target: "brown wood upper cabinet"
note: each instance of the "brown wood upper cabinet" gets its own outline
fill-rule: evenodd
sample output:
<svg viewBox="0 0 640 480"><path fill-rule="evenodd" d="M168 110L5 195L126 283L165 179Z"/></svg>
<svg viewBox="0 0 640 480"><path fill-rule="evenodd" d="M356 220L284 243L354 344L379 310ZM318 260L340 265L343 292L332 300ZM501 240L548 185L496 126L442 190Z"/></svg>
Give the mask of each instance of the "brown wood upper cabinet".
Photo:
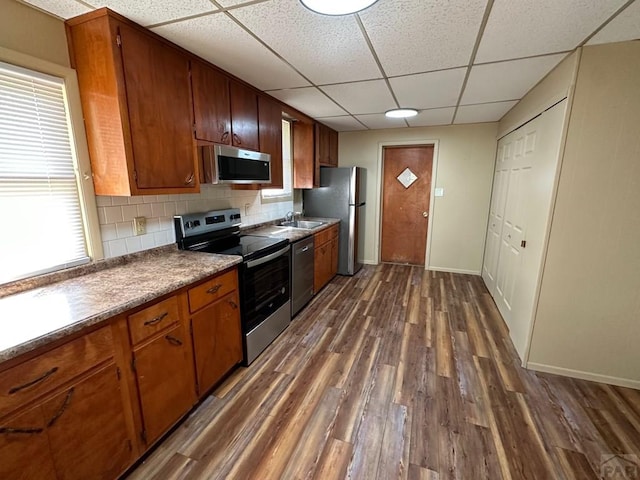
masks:
<svg viewBox="0 0 640 480"><path fill-rule="evenodd" d="M259 134L260 152L271 154L271 174L272 180L271 184L266 184L262 187L269 188L283 188L282 128L282 109L280 104L268 97L261 95L258 99L259 129Z"/></svg>
<svg viewBox="0 0 640 480"><path fill-rule="evenodd" d="M194 130L196 139L229 145L232 139L231 132L230 86L228 77L202 62L194 60L191 63L191 76L194 110Z"/></svg>
<svg viewBox="0 0 640 480"><path fill-rule="evenodd" d="M293 148L293 156L294 188L306 189L319 187L319 162L316 161L315 146L315 130L314 123L303 121L297 121L292 124Z"/></svg>
<svg viewBox="0 0 640 480"><path fill-rule="evenodd" d="M106 9L102 9L67 21L67 33L70 46L72 67L77 71L96 194L103 195L133 195L167 193L191 193L199 191L197 163L192 128L192 105L189 76L189 56L149 31Z"/></svg>
<svg viewBox="0 0 640 480"><path fill-rule="evenodd" d="M332 129L321 123L315 123L315 132L316 144L315 142L316 156L317 160L321 166L334 167L338 167L338 133Z"/></svg>
<svg viewBox="0 0 640 480"><path fill-rule="evenodd" d="M338 167L338 133L325 125L317 122L311 123L301 121L293 123L293 140L294 188L315 188L320 186L319 171L320 166L333 167Z"/></svg>
<svg viewBox="0 0 640 480"><path fill-rule="evenodd" d="M230 85L231 127L231 145L241 148L258 151L260 151L258 121L258 96L255 91L241 83L231 80Z"/></svg>

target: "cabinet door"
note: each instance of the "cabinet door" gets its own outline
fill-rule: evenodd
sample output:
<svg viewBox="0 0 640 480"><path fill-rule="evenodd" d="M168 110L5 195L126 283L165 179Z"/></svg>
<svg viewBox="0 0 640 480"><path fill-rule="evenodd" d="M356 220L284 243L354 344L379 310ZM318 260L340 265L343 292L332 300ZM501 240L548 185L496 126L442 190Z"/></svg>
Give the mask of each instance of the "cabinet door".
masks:
<svg viewBox="0 0 640 480"><path fill-rule="evenodd" d="M230 84L232 135L232 145L241 148L252 150L259 151L258 116L258 98L256 93L247 87L231 80Z"/></svg>
<svg viewBox="0 0 640 480"><path fill-rule="evenodd" d="M330 166L329 156L330 148L330 143L329 128L322 124L316 122L315 127L315 150L316 162L324 166Z"/></svg>
<svg viewBox="0 0 640 480"><path fill-rule="evenodd" d="M236 290L192 316L192 330L199 394L201 395L206 392L234 366L241 361L243 356L240 323L238 293Z"/></svg>
<svg viewBox="0 0 640 480"><path fill-rule="evenodd" d="M56 478L53 462L51 456L46 430L46 424L40 406L16 417L3 421L0 425L0 479L48 480Z"/></svg>
<svg viewBox="0 0 640 480"><path fill-rule="evenodd" d="M306 189L319 186L319 166L315 160L314 137L314 125L311 123L305 123L300 121L292 124L293 144L293 156L294 188Z"/></svg>
<svg viewBox="0 0 640 480"><path fill-rule="evenodd" d="M338 141L339 135L337 131L329 129L329 156L328 160L329 166L338 167Z"/></svg>
<svg viewBox="0 0 640 480"><path fill-rule="evenodd" d="M331 262L330 279L334 277L337 273L338 269L338 256L339 246L338 237L334 237L331 241Z"/></svg>
<svg viewBox="0 0 640 480"><path fill-rule="evenodd" d="M209 141L227 145L231 143L231 120L229 90L229 78L201 62L191 61L191 76L195 123L195 135L197 139Z"/></svg>
<svg viewBox="0 0 640 480"><path fill-rule="evenodd" d="M113 479L123 472L133 461L132 443L128 433L120 388L120 379L115 365L111 363L105 367L44 403L42 408L47 424L47 433L55 466L59 479Z"/></svg>
<svg viewBox="0 0 640 480"><path fill-rule="evenodd" d="M121 39L121 48L129 118L129 125L135 170L136 185L139 189L156 188L176 188L197 187L195 147L192 131L192 112L189 83L189 60L177 50L132 27L122 24L119 28Z"/></svg>
<svg viewBox="0 0 640 480"><path fill-rule="evenodd" d="M271 184L263 185L267 188L283 188L282 142L282 110L280 104L264 96L259 96L258 101L259 125L259 133L260 151L271 155L271 172L272 180Z"/></svg>
<svg viewBox="0 0 640 480"><path fill-rule="evenodd" d="M180 418L195 402L195 391L192 374L193 364L189 356L182 325L177 325L150 342L134 351L135 367L147 444L151 444L156 439Z"/></svg>
<svg viewBox="0 0 640 480"><path fill-rule="evenodd" d="M324 287L331 277L331 264L332 260L331 247L331 242L327 242L322 245L315 248L314 267L314 293L319 292Z"/></svg>

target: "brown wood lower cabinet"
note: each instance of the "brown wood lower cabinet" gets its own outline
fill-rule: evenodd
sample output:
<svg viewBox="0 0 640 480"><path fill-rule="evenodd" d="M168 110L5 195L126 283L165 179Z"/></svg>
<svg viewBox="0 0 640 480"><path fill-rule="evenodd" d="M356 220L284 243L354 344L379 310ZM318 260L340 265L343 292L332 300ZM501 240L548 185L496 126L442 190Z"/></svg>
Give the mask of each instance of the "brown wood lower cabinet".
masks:
<svg viewBox="0 0 640 480"><path fill-rule="evenodd" d="M25 355L25 360L14 359L0 365L0 479L57 480L114 480L123 473L155 442L188 412L197 401L196 372L202 396L242 359L237 273L236 269L232 269L106 321L104 326L73 337L65 343Z"/></svg>
<svg viewBox="0 0 640 480"><path fill-rule="evenodd" d="M239 310L238 292L234 291L224 297L192 315L192 330L198 389L200 397L205 393L225 375L230 369L241 361L243 357Z"/></svg>
<svg viewBox="0 0 640 480"><path fill-rule="evenodd" d="M177 325L172 328L163 332L152 340L134 350L134 367L138 388L144 428L143 438L146 444L150 444L175 423L195 402L195 390L193 382L193 366L186 343L189 339L185 336L183 326Z"/></svg>
<svg viewBox="0 0 640 480"><path fill-rule="evenodd" d="M121 371L114 361L112 337L109 325L43 354L31 360L3 372L3 376L15 378L18 382L9 392L27 390L38 387L41 394L30 402L17 407L16 412L0 419L0 478L5 479L113 479L122 473L134 460L134 432L127 420L126 404L123 400ZM104 340L100 347L104 353L108 345L112 353L105 358L97 359L91 356L66 359L66 352L86 343L83 339ZM68 362L75 362L76 377L67 383L56 382L55 374L68 371ZM33 364L43 368L45 372L54 372L47 376L19 378L21 373L28 372ZM42 386L49 385L49 391ZM29 408L25 413L24 406Z"/></svg>
<svg viewBox="0 0 640 480"><path fill-rule="evenodd" d="M314 269L314 293L318 292L337 274L338 258L338 225L334 225L315 234L314 238L315 246Z"/></svg>
<svg viewBox="0 0 640 480"><path fill-rule="evenodd" d="M40 405L27 412L0 422L0 479L36 479L47 480L56 478L55 470L47 436L45 420Z"/></svg>
<svg viewBox="0 0 640 480"><path fill-rule="evenodd" d="M121 395L118 374L115 364L111 363L65 390L42 405L44 418L48 419L47 430L53 461L59 479L112 479L117 477L132 461L132 443L128 435Z"/></svg>

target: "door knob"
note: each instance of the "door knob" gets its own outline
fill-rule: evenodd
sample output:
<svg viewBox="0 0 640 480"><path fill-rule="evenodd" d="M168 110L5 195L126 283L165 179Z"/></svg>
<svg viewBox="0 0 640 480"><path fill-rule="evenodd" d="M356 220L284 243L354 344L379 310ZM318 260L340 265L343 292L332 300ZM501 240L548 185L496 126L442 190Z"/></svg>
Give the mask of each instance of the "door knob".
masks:
<svg viewBox="0 0 640 480"><path fill-rule="evenodd" d="M426 211L422 213L422 216L425 218L427 218L429 214L428 215L428 211L427 213Z"/></svg>

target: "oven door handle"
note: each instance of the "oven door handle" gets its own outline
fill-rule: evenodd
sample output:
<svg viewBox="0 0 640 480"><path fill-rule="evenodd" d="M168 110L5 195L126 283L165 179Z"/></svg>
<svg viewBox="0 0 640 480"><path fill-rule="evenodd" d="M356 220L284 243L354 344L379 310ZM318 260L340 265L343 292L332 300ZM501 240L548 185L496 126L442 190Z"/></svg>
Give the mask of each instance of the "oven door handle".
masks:
<svg viewBox="0 0 640 480"><path fill-rule="evenodd" d="M268 255L258 259L249 261L245 263L246 268L250 269L251 268L259 266L283 255L289 252L291 246L287 245L286 247L280 250Z"/></svg>

